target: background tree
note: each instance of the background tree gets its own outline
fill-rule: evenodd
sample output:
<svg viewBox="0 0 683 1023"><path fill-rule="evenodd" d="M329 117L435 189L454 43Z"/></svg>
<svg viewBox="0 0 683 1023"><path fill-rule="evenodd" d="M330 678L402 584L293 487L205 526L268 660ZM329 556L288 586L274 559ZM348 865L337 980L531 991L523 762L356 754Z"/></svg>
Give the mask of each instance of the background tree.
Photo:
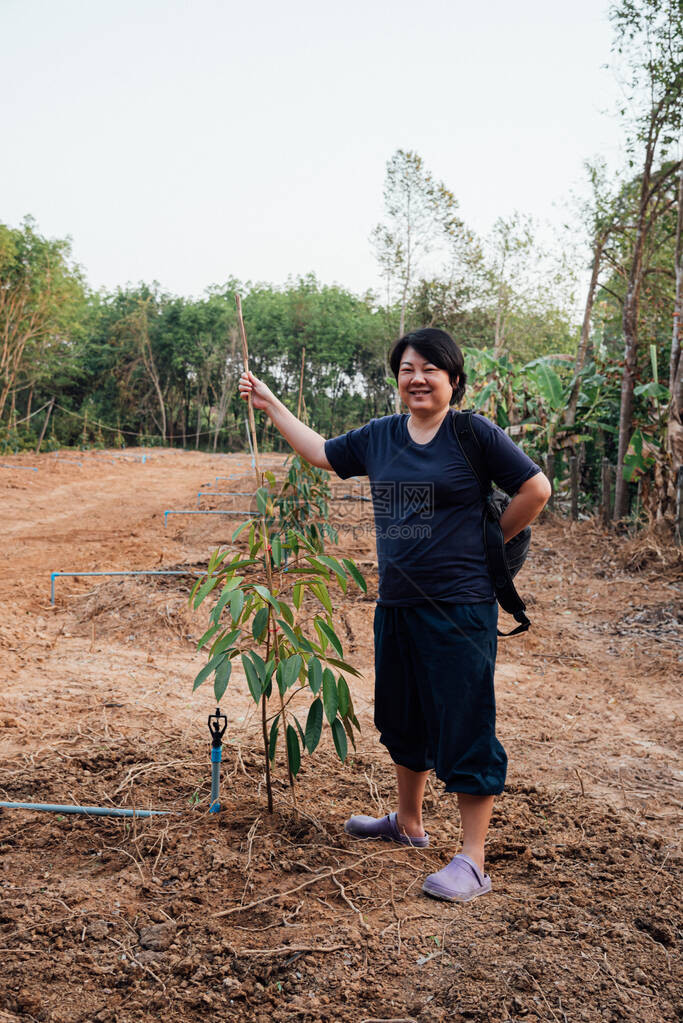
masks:
<svg viewBox="0 0 683 1023"><path fill-rule="evenodd" d="M0 223L0 418L3 414L8 398L22 377L34 384L39 362L49 347L66 341L74 328L84 297L84 289L80 272L71 261L70 243L66 240L49 240L39 234L32 219L26 217L20 229L12 229Z"/></svg>
<svg viewBox="0 0 683 1023"><path fill-rule="evenodd" d="M387 163L384 190L385 219L372 230L371 239L386 284L388 308L397 300L399 314L398 337L406 333L406 316L411 289L417 279L425 257L436 248L443 248L464 226L457 215L457 200L442 182L436 181L417 153L398 149ZM396 409L400 408L400 401L396 392Z"/></svg>
<svg viewBox="0 0 683 1023"><path fill-rule="evenodd" d="M633 238L622 315L624 353L621 392L615 510L615 518L624 517L628 510L628 491L624 471L624 462L631 438L635 386L637 382L638 346L638 320L645 265L644 258L650 233L667 200L666 186L678 169L677 163L666 159L680 134L683 94L683 9L677 0L621 0L611 8L610 16L615 27L617 53L625 58L629 76L627 84L629 102L622 112L631 119L629 146L631 162L640 161L639 186L633 221Z"/></svg>

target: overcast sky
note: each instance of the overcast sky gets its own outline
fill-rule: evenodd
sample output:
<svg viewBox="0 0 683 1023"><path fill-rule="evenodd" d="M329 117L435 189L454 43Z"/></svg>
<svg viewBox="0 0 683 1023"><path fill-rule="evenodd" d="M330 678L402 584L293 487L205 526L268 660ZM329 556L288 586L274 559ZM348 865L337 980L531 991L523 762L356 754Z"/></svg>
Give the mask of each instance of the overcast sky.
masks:
<svg viewBox="0 0 683 1023"><path fill-rule="evenodd" d="M516 209L555 224L567 218L561 203L582 184L582 161L600 154L617 166L621 131L614 113L617 89L609 69L611 32L603 0L490 0L477 6L469 0L349 0L332 4L323 0L184 0L0 0L0 94L1 98L0 221L16 227L25 214L34 215L43 234L72 237L74 252L93 288L157 279L165 290L192 296L228 277L283 283L288 276L314 271L324 283L336 282L359 292L377 285L377 270L367 237L381 215L385 162L397 148L414 149L459 199L461 217L480 233Z"/></svg>

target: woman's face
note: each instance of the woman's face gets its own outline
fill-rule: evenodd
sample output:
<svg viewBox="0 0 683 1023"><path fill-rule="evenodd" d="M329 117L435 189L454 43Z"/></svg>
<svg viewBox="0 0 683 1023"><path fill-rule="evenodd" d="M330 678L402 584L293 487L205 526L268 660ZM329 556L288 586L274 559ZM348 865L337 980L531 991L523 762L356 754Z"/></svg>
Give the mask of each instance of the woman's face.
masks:
<svg viewBox="0 0 683 1023"><path fill-rule="evenodd" d="M447 370L436 367L409 345L403 352L399 368L398 379L399 395L412 414L427 415L446 409L450 403L453 389Z"/></svg>

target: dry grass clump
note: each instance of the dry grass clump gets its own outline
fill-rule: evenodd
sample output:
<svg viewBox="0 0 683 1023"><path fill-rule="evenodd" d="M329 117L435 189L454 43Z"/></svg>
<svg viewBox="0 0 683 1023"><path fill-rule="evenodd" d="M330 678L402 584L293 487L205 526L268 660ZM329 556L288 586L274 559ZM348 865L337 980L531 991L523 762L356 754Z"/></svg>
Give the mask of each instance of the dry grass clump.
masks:
<svg viewBox="0 0 683 1023"><path fill-rule="evenodd" d="M658 531L649 530L631 539L619 541L616 555L617 562L622 569L629 572L636 573L656 566L664 569L666 574L683 580L683 550L672 543L670 539L663 537Z"/></svg>

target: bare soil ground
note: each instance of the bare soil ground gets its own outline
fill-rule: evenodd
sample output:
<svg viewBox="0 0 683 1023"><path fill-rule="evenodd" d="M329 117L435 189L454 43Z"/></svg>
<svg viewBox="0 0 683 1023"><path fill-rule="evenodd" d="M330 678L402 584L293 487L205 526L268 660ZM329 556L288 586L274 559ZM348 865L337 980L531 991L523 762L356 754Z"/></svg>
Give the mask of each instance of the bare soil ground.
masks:
<svg viewBox="0 0 683 1023"><path fill-rule="evenodd" d="M534 624L528 636L501 641L497 673L498 731L510 757L509 786L497 803L487 855L494 893L464 906L431 901L421 893L422 878L448 861L458 846L458 821L454 798L431 785L425 810L432 846L424 851L354 842L341 829L351 812L388 812L394 805L392 771L372 727L372 617L376 578L367 504L335 501L333 521L342 528L340 548L364 564L370 592L338 595L347 657L365 673L352 688L363 735L343 768L328 743L301 767L298 816L293 813L281 763L276 770L276 814L266 814L257 719L243 678L236 668L229 695L229 740L224 747L223 812L210 816L207 714L215 708L209 686L191 694L191 682L205 658L195 647L207 613L189 613L186 578L58 578L54 608L50 603L51 571L202 568L213 548L230 540L235 520L228 516L170 516L164 529L164 509L196 509L198 490L236 472L224 489L254 489L248 457L153 451L146 464L108 452L6 457L0 473L0 510L3 534L0 580L0 800L171 808L173 817L128 822L5 810L0 815L0 1020L118 1023L137 1020L374 1021L630 1021L662 1023L683 1018L677 946L681 929L676 756L680 738L681 558L656 540L618 540L589 521L574 525L549 517L535 528L532 552L519 580ZM206 508L245 508L249 499L224 497L201 503Z"/></svg>

